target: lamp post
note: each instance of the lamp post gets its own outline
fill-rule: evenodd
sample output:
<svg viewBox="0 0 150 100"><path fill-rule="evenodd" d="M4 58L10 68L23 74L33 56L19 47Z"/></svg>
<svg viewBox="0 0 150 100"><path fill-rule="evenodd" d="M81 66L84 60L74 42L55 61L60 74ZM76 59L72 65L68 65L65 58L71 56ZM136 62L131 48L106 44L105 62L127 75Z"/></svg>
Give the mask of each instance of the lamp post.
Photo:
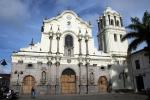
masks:
<svg viewBox="0 0 150 100"><path fill-rule="evenodd" d="M19 76L23 74L23 71L17 71L17 70L13 73L16 74L17 74L17 85L19 85Z"/></svg>
<svg viewBox="0 0 150 100"><path fill-rule="evenodd" d="M126 84L125 86L125 81L127 77L127 74L124 69L119 75L119 78L122 79L123 79L123 85L125 89Z"/></svg>
<svg viewBox="0 0 150 100"><path fill-rule="evenodd" d="M2 78L0 75L0 89L2 86L1 80Z"/></svg>
<svg viewBox="0 0 150 100"><path fill-rule="evenodd" d="M112 82L111 73L111 69L112 65L110 64L108 64L109 77L108 90L108 92L111 92L112 90Z"/></svg>
<svg viewBox="0 0 150 100"><path fill-rule="evenodd" d="M1 59L3 60L0 60L0 65L4 66L8 64L6 63L5 59ZM0 81L3 77L0 76ZM0 69L1 71L1 67ZM1 83L1 85L2 85L2 84ZM0 87L1 87L1 86L0 85Z"/></svg>

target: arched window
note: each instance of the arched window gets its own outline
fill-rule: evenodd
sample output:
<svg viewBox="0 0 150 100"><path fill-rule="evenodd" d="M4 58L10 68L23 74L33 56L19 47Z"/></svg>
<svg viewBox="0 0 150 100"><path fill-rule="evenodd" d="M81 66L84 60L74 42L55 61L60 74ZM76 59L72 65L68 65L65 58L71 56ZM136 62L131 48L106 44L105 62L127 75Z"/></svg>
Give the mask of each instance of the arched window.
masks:
<svg viewBox="0 0 150 100"><path fill-rule="evenodd" d="M65 49L64 54L66 56L72 56L73 54L73 37L71 35L67 35L65 38L65 45L64 49L65 47L64 51Z"/></svg>
<svg viewBox="0 0 150 100"><path fill-rule="evenodd" d="M114 22L111 18L111 23L109 24L114 25Z"/></svg>
<svg viewBox="0 0 150 100"><path fill-rule="evenodd" d="M65 46L68 47L73 47L73 39L71 35L67 35L65 38Z"/></svg>

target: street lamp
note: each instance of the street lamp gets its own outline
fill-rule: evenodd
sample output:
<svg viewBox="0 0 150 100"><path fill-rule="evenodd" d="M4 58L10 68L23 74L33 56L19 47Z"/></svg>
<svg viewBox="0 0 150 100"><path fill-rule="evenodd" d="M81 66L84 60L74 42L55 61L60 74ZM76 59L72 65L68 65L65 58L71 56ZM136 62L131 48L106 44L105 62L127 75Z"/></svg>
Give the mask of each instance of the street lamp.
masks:
<svg viewBox="0 0 150 100"><path fill-rule="evenodd" d="M17 74L18 78L17 79L17 85L19 85L19 76L23 74L23 71L15 71L14 74Z"/></svg>
<svg viewBox="0 0 150 100"><path fill-rule="evenodd" d="M127 77L127 74L124 69L119 75L119 78L122 79L123 79L123 85L125 89L126 84L125 86L125 81Z"/></svg>
<svg viewBox="0 0 150 100"><path fill-rule="evenodd" d="M111 73L111 69L112 65L110 64L108 64L108 68L107 66L109 72L109 76L108 87L108 92L111 92L112 90L112 82Z"/></svg>
<svg viewBox="0 0 150 100"><path fill-rule="evenodd" d="M1 61L0 59L0 65L4 66L7 65L7 64L5 60L6 59L2 59ZM1 76L0 79L2 78ZM1 70L1 69L0 68L0 70Z"/></svg>

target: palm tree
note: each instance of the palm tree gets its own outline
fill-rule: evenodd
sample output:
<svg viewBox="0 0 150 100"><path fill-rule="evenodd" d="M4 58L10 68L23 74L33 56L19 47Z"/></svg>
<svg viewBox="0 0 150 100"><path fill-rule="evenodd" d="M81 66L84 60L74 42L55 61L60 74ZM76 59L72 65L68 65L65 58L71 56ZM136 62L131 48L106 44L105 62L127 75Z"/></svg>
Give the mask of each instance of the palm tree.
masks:
<svg viewBox="0 0 150 100"><path fill-rule="evenodd" d="M146 42L147 46L146 47L150 58L150 13L146 11L145 10L143 17L141 21L140 20L140 19L136 17L132 18L134 17L131 17L131 24L126 27L130 29L130 32L123 36L122 41L126 40L127 39L132 39L131 43L129 45L128 49L128 53L131 53L131 51L135 50L141 43Z"/></svg>

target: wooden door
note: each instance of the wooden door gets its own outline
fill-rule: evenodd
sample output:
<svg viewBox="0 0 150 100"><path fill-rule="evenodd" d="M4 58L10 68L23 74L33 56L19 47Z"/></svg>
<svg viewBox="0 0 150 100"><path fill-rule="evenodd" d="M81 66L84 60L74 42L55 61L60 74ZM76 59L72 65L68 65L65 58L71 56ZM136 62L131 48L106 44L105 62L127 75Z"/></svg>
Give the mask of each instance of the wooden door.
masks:
<svg viewBox="0 0 150 100"><path fill-rule="evenodd" d="M61 77L61 93L64 94L75 94L76 92L76 78L75 73L73 73L70 71L65 71L69 73L63 73ZM71 73L70 74L70 72L71 72Z"/></svg>
<svg viewBox="0 0 150 100"><path fill-rule="evenodd" d="M35 87L35 80L33 76L29 75L30 76L26 76L23 80L23 92L24 94L28 94L32 92L31 91L32 87Z"/></svg>
<svg viewBox="0 0 150 100"><path fill-rule="evenodd" d="M101 76L99 79L98 83L99 91L100 92L107 92L108 84L107 78L105 76Z"/></svg>

